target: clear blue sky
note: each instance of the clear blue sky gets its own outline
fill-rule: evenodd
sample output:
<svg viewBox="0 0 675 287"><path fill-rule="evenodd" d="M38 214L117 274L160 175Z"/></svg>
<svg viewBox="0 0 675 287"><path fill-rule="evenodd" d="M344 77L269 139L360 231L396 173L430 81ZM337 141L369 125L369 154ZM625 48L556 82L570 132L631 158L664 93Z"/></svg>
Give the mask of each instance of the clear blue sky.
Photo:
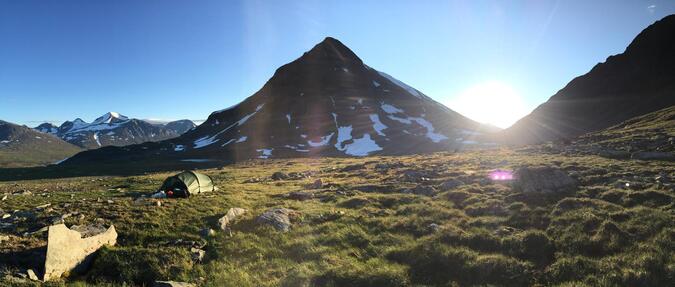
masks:
<svg viewBox="0 0 675 287"><path fill-rule="evenodd" d="M473 86L492 81L506 83L523 98L528 111L542 103L574 77L581 75L610 55L620 53L640 31L658 19L675 12L675 1L640 0L578 1L257 1L168 1L109 0L60 1L0 0L0 119L33 126L43 120L58 122L80 117L88 122L108 111L116 111L131 117L163 119L205 119L212 111L233 105L257 91L279 66L295 59L326 36L336 37L352 49L370 66L393 75L442 103L451 103L454 97Z"/></svg>

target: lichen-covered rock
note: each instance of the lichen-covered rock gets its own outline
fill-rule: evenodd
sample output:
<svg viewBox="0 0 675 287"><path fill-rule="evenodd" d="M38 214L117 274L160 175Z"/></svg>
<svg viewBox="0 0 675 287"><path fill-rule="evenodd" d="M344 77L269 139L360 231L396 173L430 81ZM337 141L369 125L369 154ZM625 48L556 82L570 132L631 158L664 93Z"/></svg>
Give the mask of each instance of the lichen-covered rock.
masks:
<svg viewBox="0 0 675 287"><path fill-rule="evenodd" d="M286 232L290 230L291 225L290 217L298 213L293 210L285 208L275 208L269 210L265 212L256 219L257 224L268 224L272 226L276 229L280 231Z"/></svg>
<svg viewBox="0 0 675 287"><path fill-rule="evenodd" d="M110 226L107 230L99 234L84 238L80 232L70 229L63 224L49 226L48 235L48 241L45 265L44 282L53 279L58 278L64 273L86 264L91 255L104 245L116 245L117 233L114 226Z"/></svg>
<svg viewBox="0 0 675 287"><path fill-rule="evenodd" d="M515 188L526 193L553 193L574 191L577 185L576 181L560 169L551 167L525 167L517 169L514 175L515 179L513 184Z"/></svg>

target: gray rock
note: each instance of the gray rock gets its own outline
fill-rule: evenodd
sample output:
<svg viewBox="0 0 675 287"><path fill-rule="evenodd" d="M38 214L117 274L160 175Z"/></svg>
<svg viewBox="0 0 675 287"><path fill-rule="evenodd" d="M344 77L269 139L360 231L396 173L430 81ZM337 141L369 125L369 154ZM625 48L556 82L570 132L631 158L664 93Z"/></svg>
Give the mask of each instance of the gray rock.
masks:
<svg viewBox="0 0 675 287"><path fill-rule="evenodd" d="M410 193L418 195L431 196L435 195L437 192L434 187L428 186L423 186L419 185L415 187L414 188L405 190L404 192L406 193Z"/></svg>
<svg viewBox="0 0 675 287"><path fill-rule="evenodd" d="M552 193L572 191L576 189L576 181L560 169L551 167L524 167L519 169L514 173L515 179L513 183L515 188L527 193Z"/></svg>
<svg viewBox="0 0 675 287"><path fill-rule="evenodd" d="M308 192L298 191L296 192L291 192L286 195L287 198L294 200L301 200L299 201L309 200L314 198L314 193Z"/></svg>
<svg viewBox="0 0 675 287"><path fill-rule="evenodd" d="M269 210L265 212L256 219L257 224L267 224L272 226L277 230L285 232L289 231L291 226L290 217L296 214L296 212L290 209L284 208L275 208Z"/></svg>
<svg viewBox="0 0 675 287"><path fill-rule="evenodd" d="M285 173L278 171L279 172L274 172L271 177L272 180L284 180L289 178L289 176Z"/></svg>
<svg viewBox="0 0 675 287"><path fill-rule="evenodd" d="M307 188L312 189L319 189L323 187L323 183L321 179L316 179L313 183L308 185Z"/></svg>

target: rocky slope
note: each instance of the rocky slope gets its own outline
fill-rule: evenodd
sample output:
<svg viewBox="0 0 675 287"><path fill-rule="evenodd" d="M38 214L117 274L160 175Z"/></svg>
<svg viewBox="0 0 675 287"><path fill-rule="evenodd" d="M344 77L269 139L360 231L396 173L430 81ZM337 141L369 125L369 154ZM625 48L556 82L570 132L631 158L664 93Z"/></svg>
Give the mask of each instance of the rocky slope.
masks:
<svg viewBox="0 0 675 287"><path fill-rule="evenodd" d="M125 158L149 159L222 160L235 161L257 158L384 155L409 154L459 149L490 145L476 140L480 135L490 129L463 116L438 103L419 91L384 73L367 66L348 48L336 39L327 38L298 59L278 69L270 80L255 94L233 107L212 113L204 123L180 137L160 143L83 153L73 158L70 163Z"/></svg>
<svg viewBox="0 0 675 287"><path fill-rule="evenodd" d="M51 164L62 160L80 151L81 149L64 141L59 138L49 134L39 132L27 127L14 124L0 120L0 167L18 167Z"/></svg>
<svg viewBox="0 0 675 287"><path fill-rule="evenodd" d="M528 115L509 128L503 131L502 135L507 142L515 144L524 144L569 139L589 132L596 131L615 125L628 119L675 105L675 41L675 15L671 15L655 23L644 30L637 36L622 54L609 57L606 62L598 64L588 73L575 79Z"/></svg>
<svg viewBox="0 0 675 287"><path fill-rule="evenodd" d="M151 141L158 141L176 137L195 126L190 120L182 120L168 123L164 125L155 125L142 120L132 119L115 112L109 112L98 118L92 122L88 123L79 118L72 121L66 121L61 126L57 127L49 123L42 124L35 128L39 131L52 134L59 137L68 142L86 149L93 149L105 146L123 146Z"/></svg>

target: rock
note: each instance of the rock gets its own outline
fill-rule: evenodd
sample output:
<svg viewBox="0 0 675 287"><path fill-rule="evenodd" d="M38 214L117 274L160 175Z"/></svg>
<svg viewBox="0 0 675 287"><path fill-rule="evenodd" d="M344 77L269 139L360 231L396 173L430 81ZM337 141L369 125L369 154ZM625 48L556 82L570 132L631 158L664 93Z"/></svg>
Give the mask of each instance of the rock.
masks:
<svg viewBox="0 0 675 287"><path fill-rule="evenodd" d="M289 178L287 174L282 172L277 171L279 172L274 172L271 177L271 179L276 181L280 180L284 180Z"/></svg>
<svg viewBox="0 0 675 287"><path fill-rule="evenodd" d="M184 282L168 281L156 281L153 285L153 287L196 287L196 285L189 283Z"/></svg>
<svg viewBox="0 0 675 287"><path fill-rule="evenodd" d="M428 186L423 186L419 185L414 188L405 190L404 192L407 193L412 193L418 195L432 196L436 194L437 192L434 187Z"/></svg>
<svg viewBox="0 0 675 287"><path fill-rule="evenodd" d="M5 201L8 197L8 195L4 195L1 200L1 201Z"/></svg>
<svg viewBox="0 0 675 287"><path fill-rule="evenodd" d="M671 161L675 161L675 154L670 153L666 152L636 152L631 155L632 160L633 159L642 160L656 160Z"/></svg>
<svg viewBox="0 0 675 287"><path fill-rule="evenodd" d="M200 234L201 236L207 238L205 237L210 237L215 235L215 231L213 229L207 228L203 228L205 229L200 230Z"/></svg>
<svg viewBox="0 0 675 287"><path fill-rule="evenodd" d="M43 210L52 205L50 204L52 203L47 203L36 207L35 209L38 210Z"/></svg>
<svg viewBox="0 0 675 287"><path fill-rule="evenodd" d="M230 208L226 214L218 220L218 224L221 230L228 230L230 224L235 218L240 216L246 213L246 209L240 208L235 208Z"/></svg>
<svg viewBox="0 0 675 287"><path fill-rule="evenodd" d="M112 225L105 231L99 234L84 238L80 232L68 229L64 224L54 225L49 227L46 258L44 268L45 272L43 280L46 281L53 279L58 278L64 273L79 268L85 267L89 262L92 254L104 245L116 245L117 233L115 229Z"/></svg>
<svg viewBox="0 0 675 287"><path fill-rule="evenodd" d="M286 195L287 198L294 200L301 200L299 201L309 200L314 198L314 193L308 192L298 191L296 192L291 192Z"/></svg>
<svg viewBox="0 0 675 287"><path fill-rule="evenodd" d="M95 235L104 233L107 229L103 224L92 224L88 225L74 225L70 227L70 230L76 231L80 233L83 238L90 237Z"/></svg>
<svg viewBox="0 0 675 287"><path fill-rule="evenodd" d="M440 186L441 190L445 191L454 189L465 184L464 182L456 179L452 179L442 183Z"/></svg>
<svg viewBox="0 0 675 287"><path fill-rule="evenodd" d="M426 175L425 173L419 171L413 170L407 170L403 172L403 179L404 181L413 182L419 182L428 181L429 179Z"/></svg>
<svg viewBox="0 0 675 287"><path fill-rule="evenodd" d="M514 187L526 193L554 193L571 191L576 189L576 181L565 173L565 172L557 168L547 167L525 167L517 169L514 175L515 179L514 183Z"/></svg>
<svg viewBox="0 0 675 287"><path fill-rule="evenodd" d="M197 263L201 263L202 262L206 252L203 250L198 248L194 248L194 247L190 249L192 257L192 260Z"/></svg>
<svg viewBox="0 0 675 287"><path fill-rule="evenodd" d="M440 226L439 225L435 223L430 223L428 227L431 232L438 232L440 230Z"/></svg>
<svg viewBox="0 0 675 287"><path fill-rule="evenodd" d="M11 238L9 236L5 235L0 235L0 243L5 242L3 241L7 241Z"/></svg>
<svg viewBox="0 0 675 287"><path fill-rule="evenodd" d="M323 187L323 183L321 179L316 179L313 183L308 185L307 188L312 189L319 189Z"/></svg>
<svg viewBox="0 0 675 287"><path fill-rule="evenodd" d="M256 219L257 224L268 224L273 226L277 230L285 232L289 231L291 226L290 217L296 215L297 212L290 209L284 208L275 208L269 210L265 212Z"/></svg>
<svg viewBox="0 0 675 287"><path fill-rule="evenodd" d="M28 278L35 281L39 281L39 278L38 277L32 269L28 269L27 272Z"/></svg>

